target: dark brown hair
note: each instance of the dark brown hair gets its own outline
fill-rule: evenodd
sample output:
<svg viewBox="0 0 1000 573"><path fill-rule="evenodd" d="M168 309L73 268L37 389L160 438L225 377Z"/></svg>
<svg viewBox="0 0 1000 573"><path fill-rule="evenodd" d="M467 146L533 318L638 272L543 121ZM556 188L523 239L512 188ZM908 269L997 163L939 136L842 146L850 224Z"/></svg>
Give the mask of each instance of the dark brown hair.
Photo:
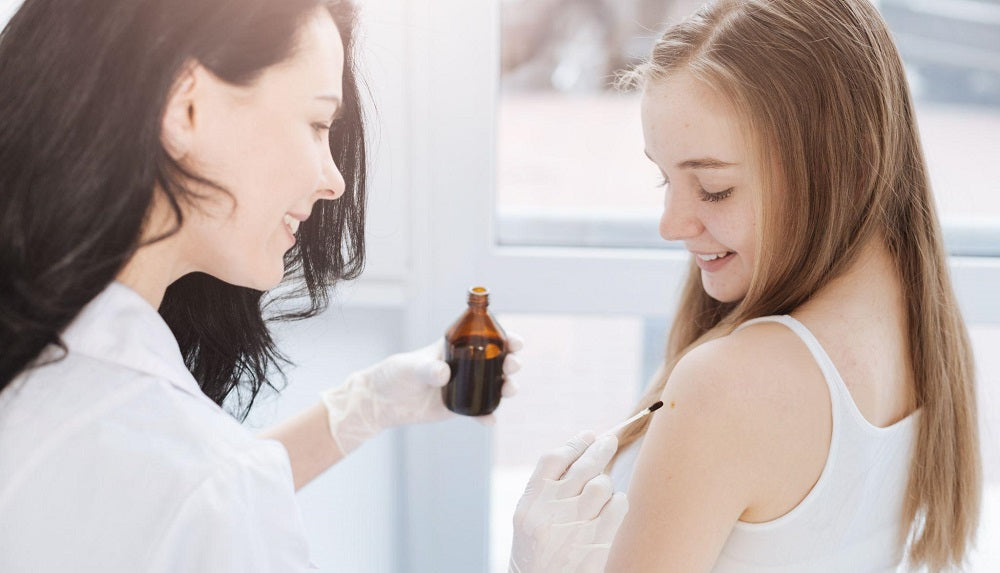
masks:
<svg viewBox="0 0 1000 573"><path fill-rule="evenodd" d="M286 282L293 283L293 294L308 294L309 307L270 318L293 319L314 315L326 307L328 286L357 276L363 268L366 179L366 151L354 51L355 10L347 0L26 0L0 35L0 244L0 391L32 363L45 347L54 343L66 350L59 337L84 306L106 288L141 245L140 236L156 188L164 192L176 215L176 231L184 223L180 203L198 201L188 184L196 181L227 192L196 174L187 172L162 148L161 119L172 86L188 61L197 61L227 83L251 85L263 70L292 56L304 21L317 10L327 8L337 24L345 47L342 112L330 131L329 148L346 181L346 193L337 201L321 201L299 230L297 245L285 255ZM168 288L159 311L178 340L185 362L207 395L221 405L236 388L242 391L235 413L245 417L258 393L283 360L268 330L263 292L231 285L197 272L179 279Z"/></svg>

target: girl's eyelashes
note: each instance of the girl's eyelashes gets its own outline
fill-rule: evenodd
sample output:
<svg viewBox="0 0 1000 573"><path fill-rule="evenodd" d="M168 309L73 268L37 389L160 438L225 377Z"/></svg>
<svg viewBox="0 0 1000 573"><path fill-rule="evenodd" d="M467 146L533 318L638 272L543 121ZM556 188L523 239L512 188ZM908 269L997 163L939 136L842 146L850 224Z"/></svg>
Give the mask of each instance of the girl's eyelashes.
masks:
<svg viewBox="0 0 1000 573"><path fill-rule="evenodd" d="M721 201L729 197L735 189L731 188L722 191L713 193L708 191L703 188L699 188L698 192L701 200L712 203ZM659 188L665 188L670 185L670 181L664 176L657 186Z"/></svg>
<svg viewBox="0 0 1000 573"><path fill-rule="evenodd" d="M719 202L729 197L735 188L730 188L719 192L713 193L709 192L702 188L698 190L702 200L708 202Z"/></svg>

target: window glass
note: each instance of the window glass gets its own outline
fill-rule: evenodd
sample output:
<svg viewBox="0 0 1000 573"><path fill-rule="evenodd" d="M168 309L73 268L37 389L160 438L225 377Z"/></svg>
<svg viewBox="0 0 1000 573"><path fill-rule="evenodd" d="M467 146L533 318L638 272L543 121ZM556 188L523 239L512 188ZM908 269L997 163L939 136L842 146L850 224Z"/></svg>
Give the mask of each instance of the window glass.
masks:
<svg viewBox="0 0 1000 573"><path fill-rule="evenodd" d="M659 215L662 202L658 170L644 156L637 94L622 94L613 87L614 75L647 57L665 22L676 21L697 8L698 0L502 0L502 91L499 108L497 204L502 242L519 242L517 237L503 237L513 225L504 225L503 218L545 213L559 217ZM919 125L932 181L943 219L949 223L985 220L1000 227L1000 177L996 173L1000 151L1000 3L996 0L882 0L879 4L903 55L915 99Z"/></svg>

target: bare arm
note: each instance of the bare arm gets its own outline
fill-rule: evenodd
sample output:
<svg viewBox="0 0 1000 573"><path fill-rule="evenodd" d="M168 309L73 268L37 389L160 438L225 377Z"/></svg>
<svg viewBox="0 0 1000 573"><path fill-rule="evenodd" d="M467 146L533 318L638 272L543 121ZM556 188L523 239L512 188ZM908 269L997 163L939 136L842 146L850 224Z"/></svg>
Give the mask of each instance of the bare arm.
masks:
<svg viewBox="0 0 1000 573"><path fill-rule="evenodd" d="M443 358L443 341L439 341L416 351L392 355L376 365L352 374L341 384L321 393L321 402L263 433L261 437L275 439L284 445L290 458L296 491L301 488L367 440L387 428L409 424L439 421L456 416L443 405L441 389L449 380L450 370ZM512 396L516 387L505 379L520 367L514 354L523 344L518 336L508 333L509 351L503 366L504 373L503 396Z"/></svg>
<svg viewBox="0 0 1000 573"><path fill-rule="evenodd" d="M614 542L606 571L635 573L661 571L684 573L706 572L712 569L734 525L754 499L766 454L759 441L761 437L759 401L748 388L745 369L734 368L733 355L722 352L727 342L714 341L696 349L683 358L674 370L662 395L664 407L653 419L644 439L628 494L631 508Z"/></svg>
<svg viewBox="0 0 1000 573"><path fill-rule="evenodd" d="M332 437L329 427L327 410L320 402L289 419L263 432L260 437L268 439L274 439L282 443L288 452L291 463L295 487L297 491L346 456Z"/></svg>
<svg viewBox="0 0 1000 573"><path fill-rule="evenodd" d="M321 393L321 402L262 433L261 437L277 440L283 444L289 454L296 491L304 486L363 443L386 428L405 424L434 421L453 416L443 405L440 387L447 382L450 371L446 363L441 360L442 344L437 342L420 350L393 355L366 369L352 374L341 384Z"/></svg>

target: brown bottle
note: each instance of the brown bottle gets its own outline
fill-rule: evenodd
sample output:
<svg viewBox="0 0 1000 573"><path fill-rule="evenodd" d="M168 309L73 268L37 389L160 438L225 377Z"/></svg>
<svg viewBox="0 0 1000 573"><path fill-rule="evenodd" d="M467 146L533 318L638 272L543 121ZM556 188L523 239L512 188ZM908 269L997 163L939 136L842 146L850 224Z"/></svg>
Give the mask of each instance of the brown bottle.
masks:
<svg viewBox="0 0 1000 573"><path fill-rule="evenodd" d="M478 416L490 414L499 405L503 380L502 365L507 352L507 340L503 330L487 309L489 293L485 287L474 287L469 290L468 309L446 333L445 359L451 369L451 378L442 391L444 403L448 409L461 415Z"/></svg>

